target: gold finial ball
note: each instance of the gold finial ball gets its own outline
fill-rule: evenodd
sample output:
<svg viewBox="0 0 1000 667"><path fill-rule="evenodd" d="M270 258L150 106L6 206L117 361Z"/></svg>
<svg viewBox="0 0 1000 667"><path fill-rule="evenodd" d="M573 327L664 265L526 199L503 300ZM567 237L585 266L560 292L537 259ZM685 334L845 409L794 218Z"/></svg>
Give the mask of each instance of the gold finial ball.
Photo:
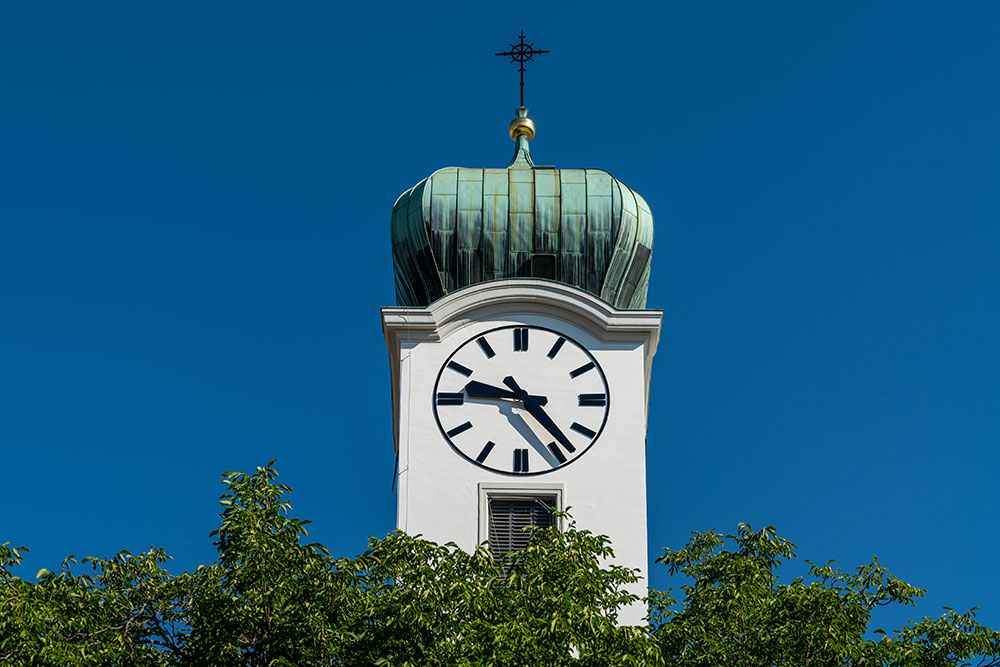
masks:
<svg viewBox="0 0 1000 667"><path fill-rule="evenodd" d="M535 134L536 128L532 120L526 117L518 117L511 121L508 127L508 131L512 139L516 141L518 136L524 135L529 142Z"/></svg>

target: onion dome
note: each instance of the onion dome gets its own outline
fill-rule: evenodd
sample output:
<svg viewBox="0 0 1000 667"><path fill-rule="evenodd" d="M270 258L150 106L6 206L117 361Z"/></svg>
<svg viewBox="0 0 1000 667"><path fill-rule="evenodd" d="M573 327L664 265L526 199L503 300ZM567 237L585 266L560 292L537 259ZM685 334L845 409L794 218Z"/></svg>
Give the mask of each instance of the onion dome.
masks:
<svg viewBox="0 0 1000 667"><path fill-rule="evenodd" d="M594 169L561 169L533 165L528 145L536 130L524 107L519 107L508 131L516 144L514 155L506 169L442 168L399 196L392 213L391 232L397 305L422 307L449 293L477 283L512 278L543 278L578 287L621 309L645 308L651 259L653 220L648 206L640 196L605 171Z"/></svg>

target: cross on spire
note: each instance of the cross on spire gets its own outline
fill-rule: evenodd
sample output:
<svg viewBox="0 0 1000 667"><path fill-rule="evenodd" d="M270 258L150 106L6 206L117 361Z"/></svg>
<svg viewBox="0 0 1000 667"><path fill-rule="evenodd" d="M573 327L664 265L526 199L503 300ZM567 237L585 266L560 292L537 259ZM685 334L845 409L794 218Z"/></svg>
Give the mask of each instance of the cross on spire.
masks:
<svg viewBox="0 0 1000 667"><path fill-rule="evenodd" d="M520 106L524 107L524 81L525 63L533 60L534 55L549 53L549 50L544 50L534 49L533 43L525 43L523 29L519 36L520 41L516 44L512 43L509 51L495 53L496 56L509 56L512 62L519 63L520 83Z"/></svg>

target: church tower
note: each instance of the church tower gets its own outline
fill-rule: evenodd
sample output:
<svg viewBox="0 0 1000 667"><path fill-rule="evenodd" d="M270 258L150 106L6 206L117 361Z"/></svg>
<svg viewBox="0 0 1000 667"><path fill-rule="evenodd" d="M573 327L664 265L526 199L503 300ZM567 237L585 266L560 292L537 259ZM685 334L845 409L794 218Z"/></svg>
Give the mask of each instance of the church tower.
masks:
<svg viewBox="0 0 1000 667"><path fill-rule="evenodd" d="M567 509L579 527L610 536L618 564L638 569L643 577L632 593L646 594L647 553L645 444L651 366L660 333L662 312L645 309L653 235L652 215L643 198L606 172L594 169L559 169L535 165L528 149L536 128L522 105L508 128L516 150L506 169L445 167L401 194L392 211L391 230L397 305L381 309L390 359L394 436L397 455L397 528L440 543L453 542L468 550L487 540L497 556L524 545L524 525L552 525L550 508ZM638 603L620 614L623 624L642 624L646 607Z"/></svg>

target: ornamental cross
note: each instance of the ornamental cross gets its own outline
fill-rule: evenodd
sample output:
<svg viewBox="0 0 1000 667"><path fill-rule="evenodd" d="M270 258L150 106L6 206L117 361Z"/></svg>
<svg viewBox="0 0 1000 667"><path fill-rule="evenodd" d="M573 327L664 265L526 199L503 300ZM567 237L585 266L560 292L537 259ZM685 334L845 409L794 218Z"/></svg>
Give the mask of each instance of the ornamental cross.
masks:
<svg viewBox="0 0 1000 667"><path fill-rule="evenodd" d="M525 43L524 38L523 29L519 36L520 42L516 44L511 43L509 51L495 53L496 56L509 56L512 62L519 63L520 83L520 106L524 107L524 81L525 63L533 60L534 55L549 53L549 50L535 50L532 43Z"/></svg>

